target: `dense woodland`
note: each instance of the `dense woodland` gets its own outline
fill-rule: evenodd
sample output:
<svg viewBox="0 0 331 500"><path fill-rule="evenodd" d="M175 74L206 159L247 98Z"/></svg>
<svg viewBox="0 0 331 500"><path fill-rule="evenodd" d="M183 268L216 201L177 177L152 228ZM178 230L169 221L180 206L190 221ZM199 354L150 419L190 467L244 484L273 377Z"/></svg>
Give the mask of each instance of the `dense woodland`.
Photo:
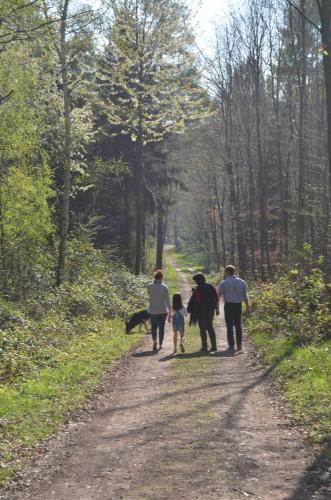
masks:
<svg viewBox="0 0 331 500"><path fill-rule="evenodd" d="M1 3L1 217L1 253L2 291L10 296L19 294L34 281L48 279L59 285L70 276L69 262L70 240L80 223L91 229L91 239L97 247L111 246L137 275L143 270L145 242L150 233L148 225L157 212L161 213L169 203L172 186L179 183L180 167L167 164L167 154L162 144L176 133L183 132L186 124L208 114L208 93L201 87L188 6L183 1L131 2L124 1L106 2L98 9L67 1L40 1L26 2L18 0Z"/></svg>
<svg viewBox="0 0 331 500"><path fill-rule="evenodd" d="M0 239L2 291L8 297L19 297L33 284L59 285L70 276L70 245L77 237L77 228L83 225L97 248L112 248L137 275L144 270L146 244L157 245L156 265L161 266L164 241L170 238L191 251L203 254L205 268L217 269L228 260L239 264L242 273L266 278L281 266L301 261L309 245L315 257L323 256L327 267L330 242L329 204L330 188L327 111L330 107L330 97L326 83L330 75L330 3L311 0L290 1L251 0L215 27L213 54L201 53L192 26L192 12L183 0L103 2L98 9L79 2L3 0L1 4L0 44L1 182L1 216Z"/></svg>
<svg viewBox="0 0 331 500"><path fill-rule="evenodd" d="M215 109L211 118L190 129L179 148L186 166L186 185L190 194L179 196L181 210L176 209L172 223L182 228L184 246L188 244L203 256L206 267L216 268L228 261L236 262L243 273L265 278L289 265L302 262L306 251L312 251L315 259L322 256L326 268L330 258L330 226L328 205L330 197L330 155L328 151L327 97L326 88L330 91L331 83L326 81L329 53L319 31L319 9L323 2L303 0L299 2L250 1L244 14L238 13L231 16L215 30L215 54L205 59L205 78Z"/></svg>

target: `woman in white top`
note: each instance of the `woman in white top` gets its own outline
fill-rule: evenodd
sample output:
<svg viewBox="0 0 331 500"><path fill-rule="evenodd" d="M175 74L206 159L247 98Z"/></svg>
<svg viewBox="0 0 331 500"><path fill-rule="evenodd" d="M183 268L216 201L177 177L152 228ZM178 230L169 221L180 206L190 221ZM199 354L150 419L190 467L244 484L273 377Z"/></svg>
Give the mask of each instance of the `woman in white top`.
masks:
<svg viewBox="0 0 331 500"><path fill-rule="evenodd" d="M157 329L159 332L159 348L161 351L163 343L165 330L165 325L167 317L169 322L171 322L171 309L169 289L163 282L163 270L157 270L154 274L154 282L148 285L147 289L150 301L148 311L151 320L153 344L153 351L157 352Z"/></svg>

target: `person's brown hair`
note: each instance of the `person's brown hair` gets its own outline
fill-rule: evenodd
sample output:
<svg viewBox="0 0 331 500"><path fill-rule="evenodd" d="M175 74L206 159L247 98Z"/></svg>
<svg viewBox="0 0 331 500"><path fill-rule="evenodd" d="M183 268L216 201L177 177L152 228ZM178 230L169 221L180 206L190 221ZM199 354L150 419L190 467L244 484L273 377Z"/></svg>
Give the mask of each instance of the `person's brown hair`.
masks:
<svg viewBox="0 0 331 500"><path fill-rule="evenodd" d="M183 304L181 295L179 293L175 293L173 296L173 303L172 301L173 309L176 311L178 311L183 308Z"/></svg>
<svg viewBox="0 0 331 500"><path fill-rule="evenodd" d="M154 279L157 280L162 280L163 278L163 271L159 269L160 270L156 270L154 274Z"/></svg>
<svg viewBox="0 0 331 500"><path fill-rule="evenodd" d="M225 267L225 271L231 274L232 275L236 274L235 273L235 267L232 265L228 265Z"/></svg>

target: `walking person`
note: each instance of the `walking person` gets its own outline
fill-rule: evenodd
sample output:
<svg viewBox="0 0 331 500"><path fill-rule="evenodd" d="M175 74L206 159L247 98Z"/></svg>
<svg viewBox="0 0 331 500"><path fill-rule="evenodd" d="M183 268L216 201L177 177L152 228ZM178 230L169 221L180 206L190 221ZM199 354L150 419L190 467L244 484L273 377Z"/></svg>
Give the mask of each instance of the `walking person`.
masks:
<svg viewBox="0 0 331 500"><path fill-rule="evenodd" d="M175 354L177 352L177 348L178 338L180 338L180 349L183 354L185 351L184 343L185 337L185 317L187 316L187 312L186 308L183 304L181 295L177 293L173 295L172 310L173 311L172 318L172 322L174 338L174 349L173 353Z"/></svg>
<svg viewBox="0 0 331 500"><path fill-rule="evenodd" d="M165 330L165 324L168 316L168 321L171 322L171 314L172 316L169 290L167 286L163 281L163 270L157 270L154 274L154 279L153 283L149 284L147 288L150 303L147 311L150 315L153 344L153 351L157 352L157 332L159 336L159 350L162 350Z"/></svg>
<svg viewBox="0 0 331 500"><path fill-rule="evenodd" d="M218 291L220 297L223 297L224 301L224 311L227 330L228 351L233 354L235 349L234 330L234 326L236 333L236 345L238 353L242 351L242 302L245 302L247 315L250 312L246 282L235 275L235 267L229 264L225 269L224 279L220 284Z"/></svg>
<svg viewBox="0 0 331 500"><path fill-rule="evenodd" d="M191 320L198 323L200 331L201 342L202 344L201 351L208 351L207 336L207 332L211 345L210 352L216 352L217 350L216 334L213 325L214 316L219 314L219 298L214 286L206 282L205 276L201 273L198 273L193 276L193 280L196 282L197 286L194 290L190 299L187 310L191 315Z"/></svg>

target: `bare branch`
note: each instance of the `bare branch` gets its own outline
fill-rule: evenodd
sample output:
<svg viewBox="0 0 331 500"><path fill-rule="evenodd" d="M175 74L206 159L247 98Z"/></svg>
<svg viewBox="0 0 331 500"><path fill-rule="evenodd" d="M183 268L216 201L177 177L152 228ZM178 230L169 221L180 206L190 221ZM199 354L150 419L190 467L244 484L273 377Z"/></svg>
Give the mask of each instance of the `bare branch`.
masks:
<svg viewBox="0 0 331 500"><path fill-rule="evenodd" d="M15 30L12 32L7 32L0 35L0 38L7 38L11 36L11 38L3 41L0 40L0 44L7 44L17 40L17 39L22 40L19 36L23 37L24 35L28 38L30 34L50 25L61 22L63 20L60 18L56 18L54 19L50 19L28 30ZM82 11L67 17L68 20L72 19L76 19L85 14L89 14L93 11L89 8L88 10Z"/></svg>
<svg viewBox="0 0 331 500"><path fill-rule="evenodd" d="M316 29L320 32L321 32L321 27L317 25L314 21L304 14L298 6L293 3L294 2L290 0L286 0L289 5L293 8L308 22Z"/></svg>
<svg viewBox="0 0 331 500"><path fill-rule="evenodd" d="M40 0L33 0L27 3L17 7L16 10L21 10L32 6L38 2Z"/></svg>

